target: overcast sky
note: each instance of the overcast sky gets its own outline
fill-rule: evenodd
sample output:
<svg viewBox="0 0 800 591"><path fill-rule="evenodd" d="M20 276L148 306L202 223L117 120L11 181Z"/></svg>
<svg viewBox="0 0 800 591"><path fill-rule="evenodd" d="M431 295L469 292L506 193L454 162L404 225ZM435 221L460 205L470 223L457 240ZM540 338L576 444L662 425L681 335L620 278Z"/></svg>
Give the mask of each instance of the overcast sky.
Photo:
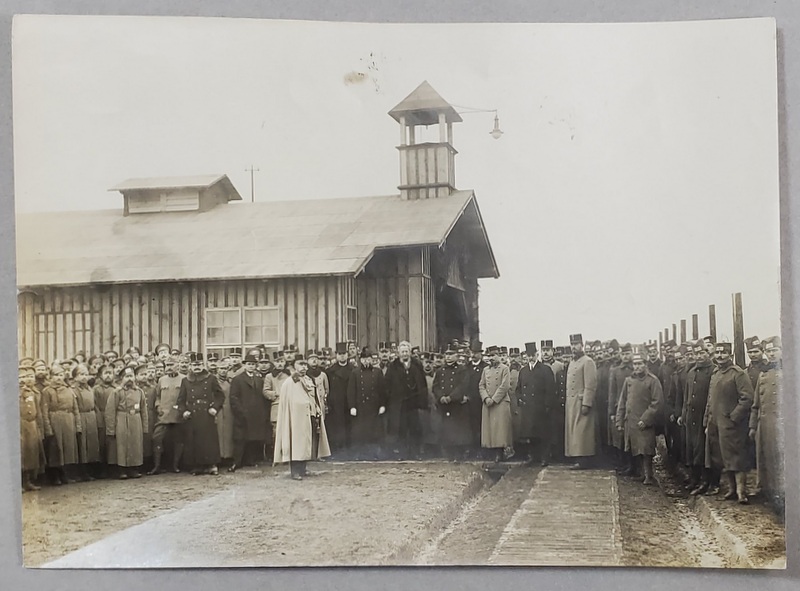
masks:
<svg viewBox="0 0 800 591"><path fill-rule="evenodd" d="M699 313L701 337L708 331L707 305L717 304L718 336L732 339L731 293L743 292L745 333L766 337L779 332L779 214L775 24L772 19L657 24L497 25L354 24L194 18L29 16L15 18L13 34L14 131L16 204L18 212L123 207L120 194L106 190L126 178L226 173L246 200L250 198L249 166L255 165L255 199L261 201L393 194L399 182L398 125L386 113L425 79L454 106L498 110L504 137L491 139L493 113L466 114L454 130L457 187L475 190L500 270L500 280L481 280L481 329L483 342L520 346L524 341L551 338L561 345L576 331L589 338L641 341L656 338L659 330Z"/></svg>

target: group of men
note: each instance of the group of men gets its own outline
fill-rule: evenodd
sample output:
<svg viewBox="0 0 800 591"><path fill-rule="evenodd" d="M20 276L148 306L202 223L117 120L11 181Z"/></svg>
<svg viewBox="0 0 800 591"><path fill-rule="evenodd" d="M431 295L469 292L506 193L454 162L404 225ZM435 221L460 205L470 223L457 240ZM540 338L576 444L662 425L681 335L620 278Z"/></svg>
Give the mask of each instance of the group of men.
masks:
<svg viewBox="0 0 800 591"><path fill-rule="evenodd" d="M87 358L83 354L49 365L41 360L20 360L20 392L23 489L33 490L44 473L54 485L106 476L111 465L120 479L185 469L197 474L216 474L224 462L230 472L265 460L290 464L292 477L299 480L307 474L306 461L325 458L368 459L443 457L451 459L521 459L528 462L572 461L575 469L591 468L599 455L616 462L621 473L642 476L643 484L652 484L656 437L663 433L671 459L688 467L691 474L687 485L693 494L717 494L723 472L728 483L726 497L748 502L743 480L752 460L758 459L759 489L772 498L782 496L779 422L780 339L747 339L751 363L746 372L732 363L730 343L714 343L710 337L696 343L633 346L613 340L584 343L581 335L570 335L570 347L554 347L552 341L529 342L521 349L452 341L442 351L424 352L408 343L380 343L377 352L350 342L302 355L292 346L268 356L266 347L235 349L225 358L177 351L164 344L145 356L135 346L121 356L112 351Z"/></svg>

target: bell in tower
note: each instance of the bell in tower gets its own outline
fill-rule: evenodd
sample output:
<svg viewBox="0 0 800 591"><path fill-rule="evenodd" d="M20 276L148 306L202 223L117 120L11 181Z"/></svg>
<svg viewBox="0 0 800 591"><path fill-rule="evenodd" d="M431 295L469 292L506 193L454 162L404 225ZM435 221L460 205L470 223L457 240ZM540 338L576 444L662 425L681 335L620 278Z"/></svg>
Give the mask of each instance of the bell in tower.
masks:
<svg viewBox="0 0 800 591"><path fill-rule="evenodd" d="M388 113L401 125L401 143L398 147L400 154L400 183L398 187L402 199L425 199L447 196L455 191L455 167L454 162L457 152L452 145L452 123L462 121L461 117L451 105L444 100L428 82L424 82ZM439 123L439 142L416 143L415 127L422 125L428 126Z"/></svg>

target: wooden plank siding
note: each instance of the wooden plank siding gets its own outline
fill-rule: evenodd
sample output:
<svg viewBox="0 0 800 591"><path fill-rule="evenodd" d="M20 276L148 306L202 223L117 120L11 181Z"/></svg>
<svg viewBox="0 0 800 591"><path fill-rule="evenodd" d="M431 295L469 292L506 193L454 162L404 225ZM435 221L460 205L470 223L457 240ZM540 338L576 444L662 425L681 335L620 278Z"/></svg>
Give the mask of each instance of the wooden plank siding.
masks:
<svg viewBox="0 0 800 591"><path fill-rule="evenodd" d="M18 294L18 337L20 357L42 358L48 361L70 357L80 350L90 354L114 350L122 352L133 345L146 352L163 342L183 351L206 350L205 314L206 308L225 308L276 307L280 309L282 345L294 344L302 351L330 346L344 339L346 327L346 305L357 306L358 296L355 278L330 277L263 280L259 279L225 282L188 282L108 285L58 288L36 288Z"/></svg>

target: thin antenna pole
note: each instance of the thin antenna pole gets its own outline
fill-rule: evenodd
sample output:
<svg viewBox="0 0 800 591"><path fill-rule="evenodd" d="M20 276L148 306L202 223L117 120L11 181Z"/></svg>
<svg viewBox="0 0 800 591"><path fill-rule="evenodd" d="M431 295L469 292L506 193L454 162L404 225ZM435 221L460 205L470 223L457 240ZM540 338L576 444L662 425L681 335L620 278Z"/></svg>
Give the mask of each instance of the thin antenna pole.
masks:
<svg viewBox="0 0 800 591"><path fill-rule="evenodd" d="M251 202L254 203L254 172L257 172L261 170L257 168L255 168L252 164L250 167L245 169L246 173L248 171L250 172L251 182Z"/></svg>

